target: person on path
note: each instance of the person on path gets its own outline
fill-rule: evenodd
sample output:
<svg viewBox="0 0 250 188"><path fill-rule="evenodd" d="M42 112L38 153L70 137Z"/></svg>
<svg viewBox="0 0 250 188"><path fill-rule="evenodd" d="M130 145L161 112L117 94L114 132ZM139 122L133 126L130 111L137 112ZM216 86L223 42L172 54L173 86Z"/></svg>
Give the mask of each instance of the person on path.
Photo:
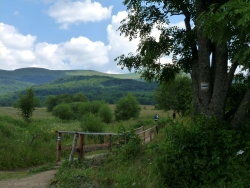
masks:
<svg viewBox="0 0 250 188"><path fill-rule="evenodd" d="M158 121L158 116L159 115L155 114L154 119L155 122Z"/></svg>
<svg viewBox="0 0 250 188"><path fill-rule="evenodd" d="M176 117L176 112L174 110L172 115L174 122Z"/></svg>

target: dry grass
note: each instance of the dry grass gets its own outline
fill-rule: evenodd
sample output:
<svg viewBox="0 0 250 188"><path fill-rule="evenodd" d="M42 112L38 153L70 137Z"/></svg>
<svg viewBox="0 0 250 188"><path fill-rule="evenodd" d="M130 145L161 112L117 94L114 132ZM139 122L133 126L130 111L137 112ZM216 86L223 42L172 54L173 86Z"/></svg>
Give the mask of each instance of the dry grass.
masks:
<svg viewBox="0 0 250 188"><path fill-rule="evenodd" d="M12 107L0 107L0 114L2 115L6 115L11 116L15 118L19 118L21 119L20 111L16 108ZM49 114L46 110L46 108L42 107L44 108L36 108L33 114L33 118L40 118L38 119L44 118L48 119L49 118L54 118L50 112Z"/></svg>

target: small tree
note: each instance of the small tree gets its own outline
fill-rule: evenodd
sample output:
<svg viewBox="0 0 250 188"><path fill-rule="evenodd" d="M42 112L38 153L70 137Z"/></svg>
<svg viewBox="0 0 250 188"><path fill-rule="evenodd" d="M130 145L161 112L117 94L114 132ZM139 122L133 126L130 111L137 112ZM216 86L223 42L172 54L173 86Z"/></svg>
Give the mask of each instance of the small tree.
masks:
<svg viewBox="0 0 250 188"><path fill-rule="evenodd" d="M117 103L115 107L115 119L118 120L127 120L131 118L135 118L139 117L139 116L141 109L139 102L136 99L131 93L128 93L127 96L124 97L120 99Z"/></svg>
<svg viewBox="0 0 250 188"><path fill-rule="evenodd" d="M24 120L28 123L29 123L35 109L39 104L40 102L38 98L35 98L34 92L32 88L31 87L27 89L26 90L26 94L22 96L19 97L17 104L17 108L21 111L21 115Z"/></svg>
<svg viewBox="0 0 250 188"><path fill-rule="evenodd" d="M171 110L175 110L179 115L184 116L184 115L189 113L191 108L192 96L192 87L191 80L189 77L185 76L186 77L176 77L176 79L172 81L168 82L164 82L157 88L156 89L154 93L154 98L160 108L166 111Z"/></svg>
<svg viewBox="0 0 250 188"><path fill-rule="evenodd" d="M45 101L45 105L47 110L47 112L52 112L53 108L57 105L57 100L56 96L53 96L51 95L47 97Z"/></svg>

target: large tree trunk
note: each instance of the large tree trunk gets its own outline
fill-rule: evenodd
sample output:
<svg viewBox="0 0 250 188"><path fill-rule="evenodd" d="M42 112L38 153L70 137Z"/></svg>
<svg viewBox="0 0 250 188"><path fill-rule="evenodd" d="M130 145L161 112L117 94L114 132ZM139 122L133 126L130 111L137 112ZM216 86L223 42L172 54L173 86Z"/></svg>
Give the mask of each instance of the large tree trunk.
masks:
<svg viewBox="0 0 250 188"><path fill-rule="evenodd" d="M208 108L211 98L211 80L210 59L210 45L209 47L210 42L208 38L204 36L201 30L197 31L198 51L198 82L196 86L195 86L198 91L199 96L196 100L200 114L209 114ZM196 1L196 8L197 18L203 12L207 9L206 1L198 1L200 0ZM196 25L198 26L200 22L196 21Z"/></svg>
<svg viewBox="0 0 250 188"><path fill-rule="evenodd" d="M248 90L245 94L243 99L240 104L236 112L233 117L232 121L230 123L232 128L236 129L240 129L243 125L244 121L248 119L250 116L250 89L248 89Z"/></svg>
<svg viewBox="0 0 250 188"><path fill-rule="evenodd" d="M224 120L225 108L227 95L229 87L228 82L229 81L227 75L227 62L228 58L227 53L227 48L226 44L220 44L215 47L214 54L213 53L214 72L213 70L214 75L212 75L213 79L212 78L213 83L211 83L211 86L213 86L212 91L212 98L209 105L209 115L214 116L221 120Z"/></svg>

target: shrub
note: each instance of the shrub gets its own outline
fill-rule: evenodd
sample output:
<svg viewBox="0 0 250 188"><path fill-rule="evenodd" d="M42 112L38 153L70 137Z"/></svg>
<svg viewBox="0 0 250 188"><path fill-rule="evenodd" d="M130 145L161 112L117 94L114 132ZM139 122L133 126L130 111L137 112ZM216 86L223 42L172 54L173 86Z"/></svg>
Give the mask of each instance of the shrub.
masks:
<svg viewBox="0 0 250 188"><path fill-rule="evenodd" d="M137 135L135 134L134 130L128 131L124 131L126 130L122 127L121 127L118 132L118 136L119 144L117 148L116 149L115 153L118 154L118 158L122 160L126 160L133 159L139 155L141 155L140 154L142 150L141 144L142 142L141 138Z"/></svg>
<svg viewBox="0 0 250 188"><path fill-rule="evenodd" d="M168 118L160 118L157 122L158 128L161 129L162 129L168 125L174 124L173 123L173 119L170 117L166 117Z"/></svg>
<svg viewBox="0 0 250 188"><path fill-rule="evenodd" d="M45 100L45 104L47 112L52 112L54 107L57 105L57 100L56 96L53 96L52 95L48 96Z"/></svg>
<svg viewBox="0 0 250 188"><path fill-rule="evenodd" d="M73 102L68 104L70 105L72 112L73 110L73 119L80 119L79 116L79 110L81 105L85 105L84 104L83 102Z"/></svg>
<svg viewBox="0 0 250 188"><path fill-rule="evenodd" d="M115 119L118 120L127 120L131 118L135 118L139 117L139 116L141 109L139 102L136 99L131 93L128 93L127 96L124 97L120 99L117 103L115 107Z"/></svg>
<svg viewBox="0 0 250 188"><path fill-rule="evenodd" d="M156 168L162 179L166 187L248 187L250 182L250 175L249 171L250 167L250 143L241 132L234 130L230 130L225 123L219 122L213 119L201 118L195 123L185 126L181 124L173 124L166 128L166 140L158 149L156 163Z"/></svg>
<svg viewBox="0 0 250 188"><path fill-rule="evenodd" d="M111 109L108 104L103 104L99 110L99 113L98 114L101 118L103 122L107 123L111 123L113 120L113 114Z"/></svg>
<svg viewBox="0 0 250 188"><path fill-rule="evenodd" d="M70 104L62 103L60 104L59 104L53 108L52 114L62 120L68 120L66 121L73 119L74 115L74 114L71 108Z"/></svg>
<svg viewBox="0 0 250 188"><path fill-rule="evenodd" d="M90 113L97 115L98 115L100 109L103 104L105 104L104 101L96 101L98 100L95 101L82 103L79 107L78 116L80 121L84 115Z"/></svg>
<svg viewBox="0 0 250 188"><path fill-rule="evenodd" d="M84 132L103 132L104 128L104 126L100 117L95 115L91 113L88 113L84 115L82 120L81 123L81 127Z"/></svg>

